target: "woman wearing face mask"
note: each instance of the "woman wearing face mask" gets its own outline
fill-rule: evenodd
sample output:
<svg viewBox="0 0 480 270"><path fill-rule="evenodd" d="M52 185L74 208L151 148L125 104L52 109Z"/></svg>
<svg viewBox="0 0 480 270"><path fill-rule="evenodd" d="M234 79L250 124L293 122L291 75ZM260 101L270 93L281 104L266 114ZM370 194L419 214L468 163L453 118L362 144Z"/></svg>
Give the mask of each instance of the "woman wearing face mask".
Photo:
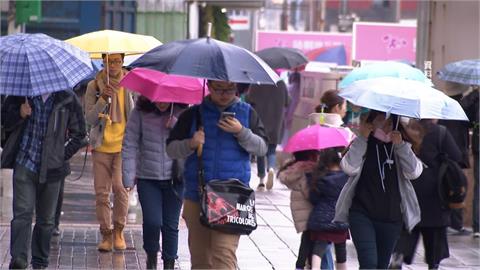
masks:
<svg viewBox="0 0 480 270"><path fill-rule="evenodd" d="M170 131L173 127L181 110L178 106L170 103L152 102L144 96L140 96L135 107L130 116L127 126L122 148L122 155L123 185L129 192L136 184L143 215L143 247L147 255L146 269L157 269L157 254L160 248L159 244L160 232L162 236L162 257L164 269L174 269L174 264L177 257L179 217L183 199L183 183L181 179L180 162L172 159L166 154L166 141Z"/></svg>
<svg viewBox="0 0 480 270"><path fill-rule="evenodd" d="M419 177L422 172L422 163L415 155L409 142L408 136L404 131L402 125L398 125L398 116L392 115L387 118L384 112L370 111L366 121L360 124L359 136L355 138L341 163L342 170L350 176L337 201L335 217L334 221L343 222L349 222L351 235L358 255L360 269L387 269L391 254L399 237L403 223L409 231L420 221L420 210L415 192L410 181Z"/></svg>

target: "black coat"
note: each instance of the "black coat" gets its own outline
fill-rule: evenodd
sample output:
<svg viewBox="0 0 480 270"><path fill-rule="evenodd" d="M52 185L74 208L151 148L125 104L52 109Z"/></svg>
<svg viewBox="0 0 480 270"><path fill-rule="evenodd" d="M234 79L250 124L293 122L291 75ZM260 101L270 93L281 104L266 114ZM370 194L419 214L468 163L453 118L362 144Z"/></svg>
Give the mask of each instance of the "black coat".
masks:
<svg viewBox="0 0 480 270"><path fill-rule="evenodd" d="M442 142L440 142L440 128L445 128L438 125L428 123L425 129L427 132L422 143L419 158L429 167L423 169L421 176L417 179L412 181L413 186L417 196L421 211L421 220L418 226L423 227L435 227L448 226L450 223L450 210L444 207L438 193L439 178L438 173L441 162L438 157L440 153L440 146L443 150L448 155L450 159L460 162L462 159L462 155L452 136L448 130L446 131Z"/></svg>
<svg viewBox="0 0 480 270"><path fill-rule="evenodd" d="M336 230L346 229L344 224L332 224L335 214L335 206L341 191L349 178L344 172L341 171L337 172L330 172L326 175L318 180L314 186L312 186L312 178L311 173L307 175L310 185L309 199L314 207L309 217L307 227L309 230L316 231L327 230L331 229Z"/></svg>
<svg viewBox="0 0 480 270"><path fill-rule="evenodd" d="M60 91L52 94L54 98L53 108L48 120L47 129L42 145L41 162L39 172L39 182L42 183L46 181L48 175L69 174L69 166L68 161L79 149L87 144L86 135L86 127L82 109L78 99L72 91ZM8 138L7 145L10 142L20 142L24 132L23 131L26 121L20 117L20 105L25 102L25 97L9 96L4 104L6 114L4 126L7 131L11 131L12 135ZM6 147L2 153L2 167L5 167L3 163L14 164L19 148L19 144L15 147ZM29 100L30 106L34 104ZM18 130L21 132L14 132Z"/></svg>

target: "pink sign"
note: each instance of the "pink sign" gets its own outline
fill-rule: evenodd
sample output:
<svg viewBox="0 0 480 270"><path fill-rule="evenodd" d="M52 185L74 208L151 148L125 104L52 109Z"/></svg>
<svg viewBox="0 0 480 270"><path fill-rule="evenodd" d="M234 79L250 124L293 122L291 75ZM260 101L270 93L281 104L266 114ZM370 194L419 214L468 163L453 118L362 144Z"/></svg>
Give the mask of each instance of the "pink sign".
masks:
<svg viewBox="0 0 480 270"><path fill-rule="evenodd" d="M259 50L272 47L283 47L296 48L303 51L307 54L313 51L324 48L326 49L338 47L342 45L344 46L346 54L346 64L350 63L352 48L352 34L319 32L297 32L275 31L258 31L257 34L256 50ZM324 53L319 51L318 53Z"/></svg>
<svg viewBox="0 0 480 270"><path fill-rule="evenodd" d="M356 60L407 60L411 62L415 62L416 54L416 26L409 26L397 24L385 23L366 23L361 22L353 24L353 40L354 48L352 57Z"/></svg>

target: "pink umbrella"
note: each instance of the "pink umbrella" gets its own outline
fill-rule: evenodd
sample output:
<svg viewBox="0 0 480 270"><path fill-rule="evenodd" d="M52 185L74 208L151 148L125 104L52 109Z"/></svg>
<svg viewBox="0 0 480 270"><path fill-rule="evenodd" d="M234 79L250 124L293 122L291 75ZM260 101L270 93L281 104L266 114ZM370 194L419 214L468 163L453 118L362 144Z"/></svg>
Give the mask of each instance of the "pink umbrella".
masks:
<svg viewBox="0 0 480 270"><path fill-rule="evenodd" d="M339 127L329 127L316 124L303 129L294 134L288 141L284 151L291 153L300 151L311 150L320 150L333 147L348 146L350 142L349 138L351 137L348 131L343 128Z"/></svg>
<svg viewBox="0 0 480 270"><path fill-rule="evenodd" d="M155 102L171 102L189 104L197 104L201 103L202 99L203 80L197 78L167 74L154 70L143 68L135 68L124 77L120 83L120 85L137 92Z"/></svg>

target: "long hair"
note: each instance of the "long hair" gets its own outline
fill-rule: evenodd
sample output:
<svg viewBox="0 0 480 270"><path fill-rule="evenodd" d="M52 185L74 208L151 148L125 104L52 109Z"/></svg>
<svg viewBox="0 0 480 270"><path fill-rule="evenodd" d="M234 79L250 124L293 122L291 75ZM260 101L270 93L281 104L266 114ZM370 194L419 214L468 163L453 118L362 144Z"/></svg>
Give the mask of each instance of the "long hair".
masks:
<svg viewBox="0 0 480 270"><path fill-rule="evenodd" d="M346 149L345 147L332 147L334 148L329 148L319 151L319 158L315 169L312 174L312 180L310 184L311 189L318 191L318 184L317 186L318 181L326 175L333 166L339 166L343 155Z"/></svg>
<svg viewBox="0 0 480 270"><path fill-rule="evenodd" d="M322 96L320 102L322 103L316 107L315 110L317 113L321 113L323 108L325 113L331 113L332 110L335 106L343 104L346 101L341 97L339 95L339 91L337 90L327 90Z"/></svg>
<svg viewBox="0 0 480 270"><path fill-rule="evenodd" d="M139 111L147 113L159 111L158 109L153 102L152 103L149 99L142 95L143 96L139 96L136 103L136 106Z"/></svg>
<svg viewBox="0 0 480 270"><path fill-rule="evenodd" d="M277 173L277 176L283 171L297 162L302 161L317 161L319 153L319 151L315 150L307 150L303 151L293 152L293 159L290 160L279 169Z"/></svg>

